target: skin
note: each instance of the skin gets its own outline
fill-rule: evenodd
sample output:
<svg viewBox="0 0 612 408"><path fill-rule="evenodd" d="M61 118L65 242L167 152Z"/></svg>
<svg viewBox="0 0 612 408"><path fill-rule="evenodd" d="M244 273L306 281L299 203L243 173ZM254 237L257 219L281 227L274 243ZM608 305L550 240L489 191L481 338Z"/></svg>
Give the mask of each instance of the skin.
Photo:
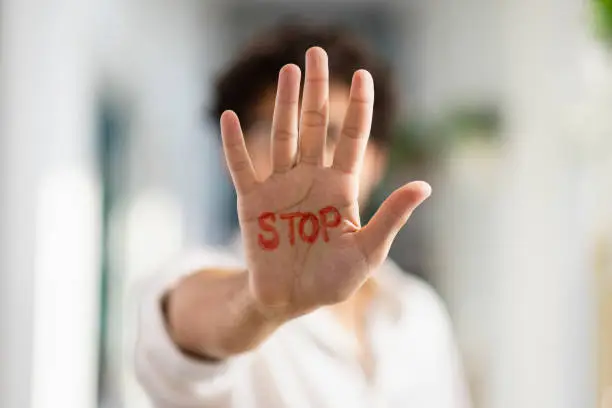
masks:
<svg viewBox="0 0 612 408"><path fill-rule="evenodd" d="M255 124L245 132L245 142L258 180L265 180L272 175L272 141L271 137L272 119L274 111L276 90L274 89L265 93L255 108ZM345 113L348 109L350 88L342 83L331 81L329 89L329 122L327 130L324 158L324 165L329 167L332 163L335 151L340 135ZM362 164L362 170L359 174L359 205L364 206L367 202L373 190L383 177L387 162L387 150L370 141L367 145Z"/></svg>
<svg viewBox="0 0 612 408"><path fill-rule="evenodd" d="M272 161L272 140L271 136L272 122L275 107L276 89L272 89L265 93L255 108L255 124L245 132L245 143L249 154L258 180L265 180L273 174ZM363 318L369 302L375 291L375 283L369 279L355 294L346 301L330 306L339 323L348 331L354 334L362 346L362 359L366 361L368 351L365 346L364 326L365 320ZM349 105L350 87L342 83L331 81L329 85L329 123L327 129L324 157L324 165L328 167L332 165L335 150L340 136L345 114ZM362 170L359 174L359 192L358 201L360 206L364 206L368 201L374 188L382 179L387 163L387 151L371 140L366 147L362 163Z"/></svg>
<svg viewBox="0 0 612 408"><path fill-rule="evenodd" d="M366 283L385 260L393 240L410 215L432 192L425 182L412 182L396 190L387 198L367 225L361 227L358 203L365 201L380 178L385 164L385 153L373 143L366 148L371 125L374 96L373 79L367 71L360 70L355 73L350 90L340 85L330 87L327 56L322 48L312 47L306 54L306 68L303 94L300 101L301 72L296 65L287 65L281 69L273 106L268 93L258 106L259 123L251 128L246 144L238 118L232 111L225 111L221 118L221 130L226 161L238 196L238 213L247 266L247 271L202 270L196 272L181 281L168 295L167 321L170 334L178 346L189 353L216 359L223 359L255 348L284 323L321 307L332 307L340 323L362 340L363 317L374 286ZM286 239L281 239L274 250L264 250L257 239L262 231L258 218L263 213L317 212L328 205L337 208L341 216L341 224L328 230L328 240L320 239L310 243L297 239L293 245ZM276 227L281 238L289 235L287 222L277 222Z"/></svg>

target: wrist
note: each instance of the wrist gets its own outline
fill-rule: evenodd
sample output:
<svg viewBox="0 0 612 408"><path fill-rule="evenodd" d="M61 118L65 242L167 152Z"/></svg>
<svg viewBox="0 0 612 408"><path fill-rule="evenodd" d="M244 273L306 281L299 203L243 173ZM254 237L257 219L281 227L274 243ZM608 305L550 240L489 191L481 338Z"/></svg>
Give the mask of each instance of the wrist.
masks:
<svg viewBox="0 0 612 408"><path fill-rule="evenodd" d="M266 332L273 332L292 318L286 307L274 306L268 305L258 299L250 285L248 273L244 273L244 284L241 298L243 303L235 309L243 311L245 320L249 321L251 325L259 327Z"/></svg>
<svg viewBox="0 0 612 408"><path fill-rule="evenodd" d="M174 330L170 320L169 308L170 292L166 292L161 299L161 309L163 321L166 329L171 339L182 354L192 359L212 363L219 362L220 359L194 351L187 343L183 344L176 335L176 331Z"/></svg>
<svg viewBox="0 0 612 408"><path fill-rule="evenodd" d="M216 361L254 349L285 321L281 314L262 307L253 296L249 287L248 274L244 272L202 271L184 279L164 296L162 303L167 330L174 343L188 356L197 356L202 360Z"/></svg>

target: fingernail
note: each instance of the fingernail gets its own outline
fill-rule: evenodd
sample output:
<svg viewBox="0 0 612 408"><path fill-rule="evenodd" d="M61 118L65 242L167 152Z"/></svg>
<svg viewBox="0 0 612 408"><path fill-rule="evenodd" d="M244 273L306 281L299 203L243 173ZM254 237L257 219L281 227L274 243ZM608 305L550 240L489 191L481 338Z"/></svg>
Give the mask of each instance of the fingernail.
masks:
<svg viewBox="0 0 612 408"><path fill-rule="evenodd" d="M307 68L309 65L313 68L317 68L322 66L326 61L327 54L322 48L318 47L311 47L307 52Z"/></svg>
<svg viewBox="0 0 612 408"><path fill-rule="evenodd" d="M424 182L421 182L421 188L423 193L426 197L426 198L430 196L432 192L432 188L431 187L428 183Z"/></svg>

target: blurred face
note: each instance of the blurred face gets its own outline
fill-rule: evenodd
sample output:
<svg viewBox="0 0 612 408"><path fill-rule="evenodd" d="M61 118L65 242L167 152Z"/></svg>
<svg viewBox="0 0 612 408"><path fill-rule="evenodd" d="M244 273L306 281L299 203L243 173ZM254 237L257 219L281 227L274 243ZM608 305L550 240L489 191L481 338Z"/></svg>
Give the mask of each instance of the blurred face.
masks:
<svg viewBox="0 0 612 408"><path fill-rule="evenodd" d="M271 147L271 123L274 110L275 98L275 91L269 91L262 98L255 108L255 120L252 126L245 130L246 144L256 173L259 180L264 180L272 174ZM342 124L349 100L349 87L342 84L331 83L329 93L330 102L329 113L329 121L325 157L325 166L331 165L335 149L340 136ZM383 176L386 165L386 151L370 141L365 152L363 165L360 177L359 205L363 208L367 202L373 190Z"/></svg>

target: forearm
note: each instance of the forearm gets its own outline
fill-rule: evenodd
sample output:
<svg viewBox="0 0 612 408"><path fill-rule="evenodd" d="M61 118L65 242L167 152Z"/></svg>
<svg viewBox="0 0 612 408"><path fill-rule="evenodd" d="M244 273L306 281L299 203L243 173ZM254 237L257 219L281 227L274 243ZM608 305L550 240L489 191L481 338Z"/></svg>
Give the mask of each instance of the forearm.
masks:
<svg viewBox="0 0 612 408"><path fill-rule="evenodd" d="M247 273L209 270L205 270L193 274L183 279L173 290L168 293L166 310L168 329L173 340L179 347L189 353L213 359L223 359L255 348L282 324L282 320L265 315L250 293Z"/></svg>

